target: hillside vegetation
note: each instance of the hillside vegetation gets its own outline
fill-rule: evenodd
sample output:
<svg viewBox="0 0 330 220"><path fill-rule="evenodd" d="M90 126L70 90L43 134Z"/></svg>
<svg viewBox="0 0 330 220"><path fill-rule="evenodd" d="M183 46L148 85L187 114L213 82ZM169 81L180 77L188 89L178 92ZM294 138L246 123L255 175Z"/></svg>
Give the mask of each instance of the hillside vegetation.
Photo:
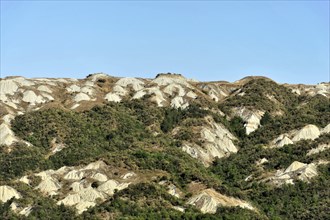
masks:
<svg viewBox="0 0 330 220"><path fill-rule="evenodd" d="M21 198L12 198L4 202L0 201L0 219L7 219L325 219L329 218L330 208L330 147L314 154L309 154L310 150L330 143L330 133L322 130L330 123L330 107L329 98L320 94L313 96L293 94L291 89L267 79L250 79L222 100L216 102L202 95L190 101L188 106L183 108L169 105L159 106L152 100L156 95L147 94L138 99L124 98L119 102L106 101L93 104L82 109L74 110L57 105L30 111L15 116L9 125L17 141L8 146L4 145L0 147L0 186L8 184L20 193ZM45 177L34 174L49 170L57 171L69 167L74 170L86 166L96 161L101 161L113 172L107 176L118 180L127 170L137 176L123 189L116 189L113 194L94 201L96 205L87 209L79 215L73 207L66 205L58 205L57 201L72 193L69 184L74 183L59 174L54 175L62 187L57 194L51 196L36 190ZM193 205L189 204L190 199L205 189L213 189L220 194L248 202L254 209L248 209L237 206L217 205L215 213L202 212L198 204ZM292 177L292 184L277 185L273 183L271 177L288 168L295 160L305 164L316 164L317 175L307 180ZM201 148L205 150L205 154L213 154L206 150L215 144L212 139L235 145L237 152L225 153L223 157L211 157L213 162L207 165L193 155ZM320 129L320 134L315 138L298 140L280 147L272 147L273 140L284 134L290 138L305 126L311 124ZM236 108L244 107L252 111L261 110L265 112L262 117L258 129L247 135L245 128L246 122L234 112ZM86 174L78 182L90 181L90 188L97 189L104 182L94 180ZM13 203L20 207L33 207L28 215L19 214L11 208ZM30 180L29 185L17 180L26 175ZM213 136L207 134L214 131L215 127L220 131ZM192 148L192 153L183 150L186 145ZM169 193L169 188L174 186L175 193ZM104 79L100 84L111 83ZM234 138L228 139L229 133ZM262 158L268 161L261 163ZM177 94L173 93L171 99Z"/></svg>

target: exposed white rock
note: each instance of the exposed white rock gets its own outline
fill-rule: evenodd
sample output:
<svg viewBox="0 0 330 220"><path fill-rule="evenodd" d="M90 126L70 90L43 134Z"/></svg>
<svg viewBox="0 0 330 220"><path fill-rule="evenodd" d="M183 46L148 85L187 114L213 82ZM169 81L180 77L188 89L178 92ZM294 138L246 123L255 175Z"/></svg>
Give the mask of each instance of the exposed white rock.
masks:
<svg viewBox="0 0 330 220"><path fill-rule="evenodd" d="M171 195L175 197L179 198L181 197L180 193L181 193L177 188L175 185L171 184L168 186L168 190L167 192Z"/></svg>
<svg viewBox="0 0 330 220"><path fill-rule="evenodd" d="M134 78L126 77L128 78L123 78L119 79L116 83L116 85L118 85L122 87L125 87L130 86L136 91L140 90L144 88L144 82L138 79Z"/></svg>
<svg viewBox="0 0 330 220"><path fill-rule="evenodd" d="M93 202L83 201L81 202L79 202L76 206L77 211L78 209L78 214L80 214L85 211L89 208L92 207L96 205L97 204Z"/></svg>
<svg viewBox="0 0 330 220"><path fill-rule="evenodd" d="M110 92L111 93L108 93L105 97L106 100L112 102L120 102L122 98L118 95Z"/></svg>
<svg viewBox="0 0 330 220"><path fill-rule="evenodd" d="M163 102L166 102L166 100L163 96L163 94L160 90L159 87L154 87L150 88L147 88L137 92L132 98L133 99L138 99L142 98L145 94L153 95L150 99L151 101L156 102L159 107L161 107L163 106Z"/></svg>
<svg viewBox="0 0 330 220"><path fill-rule="evenodd" d="M100 182L104 182L108 180L108 177L105 175L100 173L96 173L94 174L90 177Z"/></svg>
<svg viewBox="0 0 330 220"><path fill-rule="evenodd" d="M128 93L127 90L122 87L118 85L115 85L113 88L113 93L114 93L120 96L124 96Z"/></svg>
<svg viewBox="0 0 330 220"><path fill-rule="evenodd" d="M28 185L30 185L30 179L29 181L28 176L24 176L20 178L19 181L24 183Z"/></svg>
<svg viewBox="0 0 330 220"><path fill-rule="evenodd" d="M63 199L57 202L57 205L64 204L62 205L72 206L78 204L81 200L81 198L79 194L71 194L67 196Z"/></svg>
<svg viewBox="0 0 330 220"><path fill-rule="evenodd" d="M284 136L284 138L280 140L276 143L276 147L282 147L286 145L293 144L293 141L289 138L286 136Z"/></svg>
<svg viewBox="0 0 330 220"><path fill-rule="evenodd" d="M36 84L32 81L28 79L26 79L23 77L15 77L13 80L19 84L21 86L25 86L27 87L35 85Z"/></svg>
<svg viewBox="0 0 330 220"><path fill-rule="evenodd" d="M114 190L117 189L117 188L119 184L117 181L113 180L108 180L108 181L98 187L98 190L106 193L109 195L113 195L114 194Z"/></svg>
<svg viewBox="0 0 330 220"><path fill-rule="evenodd" d="M176 97L172 99L171 103L171 107L175 108L179 108L186 109L184 108L188 107L189 104L188 103L184 103L184 101L182 97L178 96L176 96Z"/></svg>
<svg viewBox="0 0 330 220"><path fill-rule="evenodd" d="M21 195L13 188L9 186L5 185L4 186L0 186L0 201L4 202L4 203L14 197L18 199L21 198Z"/></svg>
<svg viewBox="0 0 330 220"><path fill-rule="evenodd" d="M87 78L89 79L87 80L92 80L90 81L94 82L100 79L104 79L109 78L109 75L102 73L95 73L97 74L93 74Z"/></svg>
<svg viewBox="0 0 330 220"><path fill-rule="evenodd" d="M24 208L18 213L21 215L23 215L27 217L32 211L33 207L32 206L28 206Z"/></svg>
<svg viewBox="0 0 330 220"><path fill-rule="evenodd" d="M192 91L190 91L185 95L190 98L195 99L198 97L197 94Z"/></svg>
<svg viewBox="0 0 330 220"><path fill-rule="evenodd" d="M49 195L56 195L58 190L62 187L61 186L56 179L52 178L53 177L48 177L41 181L39 185L35 188L38 189L42 192Z"/></svg>
<svg viewBox="0 0 330 220"><path fill-rule="evenodd" d="M54 98L52 96L45 92L41 92L41 96L49 100L54 100Z"/></svg>
<svg viewBox="0 0 330 220"><path fill-rule="evenodd" d="M18 86L13 79L4 79L0 80L0 94L4 96L0 96L0 100L3 101L6 99L6 95L14 95L17 90L18 90Z"/></svg>
<svg viewBox="0 0 330 220"><path fill-rule="evenodd" d="M132 178L133 177L137 175L133 172L129 172L125 174L120 177L125 180L128 179Z"/></svg>
<svg viewBox="0 0 330 220"><path fill-rule="evenodd" d="M328 133L330 133L330 124L329 124L324 128L322 129L321 134Z"/></svg>
<svg viewBox="0 0 330 220"><path fill-rule="evenodd" d="M37 89L42 92L52 93L52 91L51 88L50 90L48 86L44 85L40 85Z"/></svg>
<svg viewBox="0 0 330 220"><path fill-rule="evenodd" d="M172 96L173 95L175 94L180 97L183 97L186 93L184 89L181 85L175 84L169 84L168 87L167 85L163 91L168 94Z"/></svg>
<svg viewBox="0 0 330 220"><path fill-rule="evenodd" d="M74 97L74 101L77 102L84 101L88 101L92 99L86 94L84 93L79 93Z"/></svg>
<svg viewBox="0 0 330 220"><path fill-rule="evenodd" d="M327 144L322 144L320 145L316 148L314 148L308 151L307 156L319 153L328 149L330 149L330 145L329 143Z"/></svg>
<svg viewBox="0 0 330 220"><path fill-rule="evenodd" d="M63 178L67 180L81 180L84 176L84 172L82 171L73 170L69 172L63 177Z"/></svg>
<svg viewBox="0 0 330 220"><path fill-rule="evenodd" d="M93 162L89 164L80 170L94 170L103 169L107 168L106 162L105 164L103 161L95 161L97 162Z"/></svg>
<svg viewBox="0 0 330 220"><path fill-rule="evenodd" d="M65 89L67 90L67 91L71 93L76 92L80 92L81 90L81 88L75 84L73 84Z"/></svg>
<svg viewBox="0 0 330 220"><path fill-rule="evenodd" d="M81 92L89 95L93 95L94 93L94 91L93 87L89 86L83 86L85 87L81 88Z"/></svg>
<svg viewBox="0 0 330 220"><path fill-rule="evenodd" d="M23 93L23 98L21 99L25 102L27 102L31 104L32 105L38 104L40 103L44 103L46 100L40 95L36 95L32 90L28 90Z"/></svg>
<svg viewBox="0 0 330 220"><path fill-rule="evenodd" d="M10 146L12 144L17 141L17 140L13 132L10 128L6 123L2 123L0 126L0 145Z"/></svg>
<svg viewBox="0 0 330 220"><path fill-rule="evenodd" d="M263 158L259 160L255 163L258 165L262 165L269 162L268 161L266 158Z"/></svg>
<svg viewBox="0 0 330 220"><path fill-rule="evenodd" d="M180 206L173 206L172 208L176 210L181 212L185 212L185 208L184 208Z"/></svg>
<svg viewBox="0 0 330 220"><path fill-rule="evenodd" d="M297 141L310 139L313 140L319 137L320 136L320 132L318 128L314 125L307 125L301 129L296 133L292 139L293 142L297 142Z"/></svg>
<svg viewBox="0 0 330 220"><path fill-rule="evenodd" d="M96 199L101 198L99 199L103 199L105 198L103 194L100 192L96 190L91 187L87 187L89 188L86 188L78 192L79 195L82 200L91 202L95 202Z"/></svg>
<svg viewBox="0 0 330 220"><path fill-rule="evenodd" d="M264 113L264 111L255 110L253 111L248 109L244 107L240 108L235 108L234 111L236 115L242 118L245 123L246 133L248 135L254 131L259 127L260 123L260 121Z"/></svg>
<svg viewBox="0 0 330 220"><path fill-rule="evenodd" d="M307 165L307 164L302 163L297 161L294 161L284 172L284 173L293 172Z"/></svg>
<svg viewBox="0 0 330 220"><path fill-rule="evenodd" d="M71 110L75 109L81 105L77 103L73 105L70 109L73 109Z"/></svg>
<svg viewBox="0 0 330 220"><path fill-rule="evenodd" d="M147 94L147 92L142 90L140 91L139 91L136 93L135 94L132 98L133 99L139 99L143 97L143 96Z"/></svg>
<svg viewBox="0 0 330 220"><path fill-rule="evenodd" d="M71 184L72 191L74 192L78 192L84 189L84 185L83 182L75 182Z"/></svg>
<svg viewBox="0 0 330 220"><path fill-rule="evenodd" d="M8 125L10 125L11 122L14 118L14 116L10 114L6 114L8 115L3 116L3 118L2 118L5 124L6 123Z"/></svg>
<svg viewBox="0 0 330 220"><path fill-rule="evenodd" d="M266 179L270 180L273 183L279 186L283 184L294 184L293 180L298 179L304 181L309 182L309 180L317 175L317 168L316 164L312 163L311 164L307 164L296 161L295 161L284 171L278 170L274 176Z"/></svg>
<svg viewBox="0 0 330 220"><path fill-rule="evenodd" d="M236 139L223 125L218 124L213 121L209 122L209 126L205 126L201 128L200 132L202 143L203 141L203 146L199 146L195 144L183 144L182 149L185 153L186 152L194 158L196 158L202 162L205 166L209 166L213 161L215 157L223 158L231 153L236 153L238 150L232 141Z"/></svg>
<svg viewBox="0 0 330 220"><path fill-rule="evenodd" d="M104 183L97 188L98 190L107 194L111 196L112 195L113 195L115 190L121 190L128 187L129 185L129 183L120 183L114 180L108 180L108 181Z"/></svg>
<svg viewBox="0 0 330 220"><path fill-rule="evenodd" d="M157 84L161 86L163 86L173 84L180 84L186 86L190 86L186 79L184 77L177 75L161 75L152 81L152 82Z"/></svg>
<svg viewBox="0 0 330 220"><path fill-rule="evenodd" d="M216 213L217 208L221 206L234 207L238 206L239 207L254 210L253 206L247 202L231 197L226 196L219 193L212 189L206 189L189 199L187 203L196 206L196 208L200 209L202 213Z"/></svg>

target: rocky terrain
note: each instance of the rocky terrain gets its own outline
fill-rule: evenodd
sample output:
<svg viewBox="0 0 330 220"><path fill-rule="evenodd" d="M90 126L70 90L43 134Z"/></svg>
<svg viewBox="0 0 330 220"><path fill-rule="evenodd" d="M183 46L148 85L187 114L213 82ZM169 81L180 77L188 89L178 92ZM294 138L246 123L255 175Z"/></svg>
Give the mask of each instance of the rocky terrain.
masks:
<svg viewBox="0 0 330 220"><path fill-rule="evenodd" d="M93 218L102 219L139 218L146 219L201 218L220 219L224 218L237 219L301 218L308 219L329 216L329 189L330 133L330 84L306 85L279 84L265 77L247 77L232 83L224 81L214 82L200 82L188 79L179 74L158 74L155 79L130 78L118 78L101 73L90 75L84 79L7 77L0 80L0 215L6 219L25 218L38 219L49 218L48 213L55 219L89 219ZM295 203L286 200L295 197Z"/></svg>

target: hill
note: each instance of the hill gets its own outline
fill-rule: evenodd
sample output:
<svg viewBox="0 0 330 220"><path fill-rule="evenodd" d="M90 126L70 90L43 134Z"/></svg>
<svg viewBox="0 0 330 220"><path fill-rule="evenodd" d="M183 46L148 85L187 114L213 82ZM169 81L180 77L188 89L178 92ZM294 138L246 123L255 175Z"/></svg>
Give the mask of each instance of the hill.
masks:
<svg viewBox="0 0 330 220"><path fill-rule="evenodd" d="M0 215L2 219L317 219L329 218L330 178L330 84L306 85L279 84L265 77L248 77L232 83L224 81L210 82L201 82L190 80L179 74L161 73L153 79L131 78L119 78L100 73L88 75L85 79L7 77L0 80Z"/></svg>

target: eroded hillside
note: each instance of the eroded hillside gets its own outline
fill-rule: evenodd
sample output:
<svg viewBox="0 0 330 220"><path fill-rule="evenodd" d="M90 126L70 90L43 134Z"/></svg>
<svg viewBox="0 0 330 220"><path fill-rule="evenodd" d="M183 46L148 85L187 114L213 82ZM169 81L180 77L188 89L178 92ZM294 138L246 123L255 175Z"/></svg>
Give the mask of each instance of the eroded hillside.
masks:
<svg viewBox="0 0 330 220"><path fill-rule="evenodd" d="M330 144L330 86L328 82L315 85L281 85L265 77L248 77L233 83L223 81L215 82L199 82L187 79L178 74L160 74L154 79L128 78L118 78L103 74L93 74L84 79L28 79L21 77L10 77L0 80L0 215L5 218L102 219L136 218L143 219L176 219L205 218L214 219L231 218L254 219L287 218L301 219L326 218L329 212L330 180L329 176Z"/></svg>

